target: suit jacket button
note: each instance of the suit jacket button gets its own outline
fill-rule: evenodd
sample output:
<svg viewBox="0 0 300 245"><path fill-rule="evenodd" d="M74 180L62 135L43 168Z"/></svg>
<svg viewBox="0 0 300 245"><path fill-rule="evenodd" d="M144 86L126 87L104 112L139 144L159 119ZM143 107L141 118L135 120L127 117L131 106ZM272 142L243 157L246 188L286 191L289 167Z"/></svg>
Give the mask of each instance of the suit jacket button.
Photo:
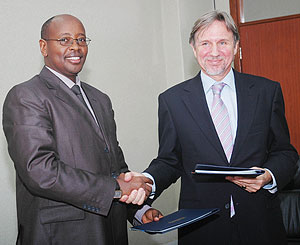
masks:
<svg viewBox="0 0 300 245"><path fill-rule="evenodd" d="M226 205L225 203L225 209L229 209L229 205L230 206L228 202Z"/></svg>
<svg viewBox="0 0 300 245"><path fill-rule="evenodd" d="M105 153L109 153L109 150L107 146L104 150Z"/></svg>

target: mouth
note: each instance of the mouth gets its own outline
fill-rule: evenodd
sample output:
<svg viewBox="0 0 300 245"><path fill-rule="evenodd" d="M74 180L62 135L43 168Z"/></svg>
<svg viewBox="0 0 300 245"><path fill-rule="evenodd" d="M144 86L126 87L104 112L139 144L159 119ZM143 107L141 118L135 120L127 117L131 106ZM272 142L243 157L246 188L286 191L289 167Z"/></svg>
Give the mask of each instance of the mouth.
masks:
<svg viewBox="0 0 300 245"><path fill-rule="evenodd" d="M72 56L64 58L70 62L70 63L75 64L79 64L81 62L81 58L83 57L77 56Z"/></svg>
<svg viewBox="0 0 300 245"><path fill-rule="evenodd" d="M208 59L207 61L208 63L213 65L217 65L223 62L223 59Z"/></svg>

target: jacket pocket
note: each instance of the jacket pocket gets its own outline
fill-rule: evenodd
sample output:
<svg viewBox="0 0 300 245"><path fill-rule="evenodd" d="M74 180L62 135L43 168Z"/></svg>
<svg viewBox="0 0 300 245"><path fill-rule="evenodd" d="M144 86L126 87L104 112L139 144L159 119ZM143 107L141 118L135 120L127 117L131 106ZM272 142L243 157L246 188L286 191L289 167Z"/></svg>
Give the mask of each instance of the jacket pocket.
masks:
<svg viewBox="0 0 300 245"><path fill-rule="evenodd" d="M41 224L47 224L51 223L60 222L72 221L81 220L85 219L85 213L84 211L74 207L66 205L61 205L59 206L51 206L40 209L40 220Z"/></svg>

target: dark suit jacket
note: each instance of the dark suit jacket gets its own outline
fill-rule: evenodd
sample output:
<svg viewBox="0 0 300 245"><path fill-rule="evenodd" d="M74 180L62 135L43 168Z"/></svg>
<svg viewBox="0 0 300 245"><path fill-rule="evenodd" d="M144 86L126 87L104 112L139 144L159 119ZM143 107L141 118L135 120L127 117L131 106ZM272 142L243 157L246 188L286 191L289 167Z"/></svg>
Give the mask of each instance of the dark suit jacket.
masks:
<svg viewBox="0 0 300 245"><path fill-rule="evenodd" d="M17 213L19 229L18 244L65 244L127 244L127 210L126 205L113 201L116 182L112 175L127 171L127 167L116 137L116 129L111 102L107 95L85 83L82 86L94 111L100 126L99 128L88 110L65 84L45 67L40 74L27 81L12 88L5 100L3 111L3 127L7 139L9 153L15 165L17 181L16 185L17 203Z"/></svg>
<svg viewBox="0 0 300 245"><path fill-rule="evenodd" d="M262 189L256 193L249 193L231 182L221 181L204 182L191 175L196 163L214 164L228 166L251 167L256 166L270 169L274 175L279 189L287 184L295 171L295 164L298 158L297 152L290 144L288 128L285 120L283 97L279 83L274 82L264 78L234 72L236 84L238 111L238 123L237 132L230 164L228 162L214 127L207 104L200 76L199 74L194 78L172 87L159 96L159 132L160 144L158 157L154 159L146 171L154 177L157 186L156 197L172 183L181 177L181 187L179 208L220 208L219 216L186 227L179 232L179 244L192 244L196 241L205 244L230 244L231 236L240 236L245 244L284 244L284 234L277 196L269 193L266 189ZM230 198L232 194L236 213L232 219L229 218L230 210ZM235 235L231 234L232 230L237 231Z"/></svg>

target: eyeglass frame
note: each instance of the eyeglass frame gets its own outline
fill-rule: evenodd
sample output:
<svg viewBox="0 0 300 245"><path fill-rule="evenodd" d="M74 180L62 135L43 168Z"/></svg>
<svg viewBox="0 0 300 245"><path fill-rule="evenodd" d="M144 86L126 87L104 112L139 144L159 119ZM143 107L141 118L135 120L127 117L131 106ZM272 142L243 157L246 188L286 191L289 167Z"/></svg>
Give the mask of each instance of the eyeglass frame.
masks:
<svg viewBox="0 0 300 245"><path fill-rule="evenodd" d="M60 45L65 46L69 46L69 47L73 45L74 41L75 40L77 44L78 45L82 47L85 47L89 45L91 41L91 39L90 38L86 38L80 37L82 38L78 38L66 37L68 38L52 39L44 39L42 40L49 41L56 41L60 42ZM63 40L64 39L70 39L71 42L71 40L73 41L69 44L62 44ZM86 45L83 45L79 44L79 39L85 39Z"/></svg>

